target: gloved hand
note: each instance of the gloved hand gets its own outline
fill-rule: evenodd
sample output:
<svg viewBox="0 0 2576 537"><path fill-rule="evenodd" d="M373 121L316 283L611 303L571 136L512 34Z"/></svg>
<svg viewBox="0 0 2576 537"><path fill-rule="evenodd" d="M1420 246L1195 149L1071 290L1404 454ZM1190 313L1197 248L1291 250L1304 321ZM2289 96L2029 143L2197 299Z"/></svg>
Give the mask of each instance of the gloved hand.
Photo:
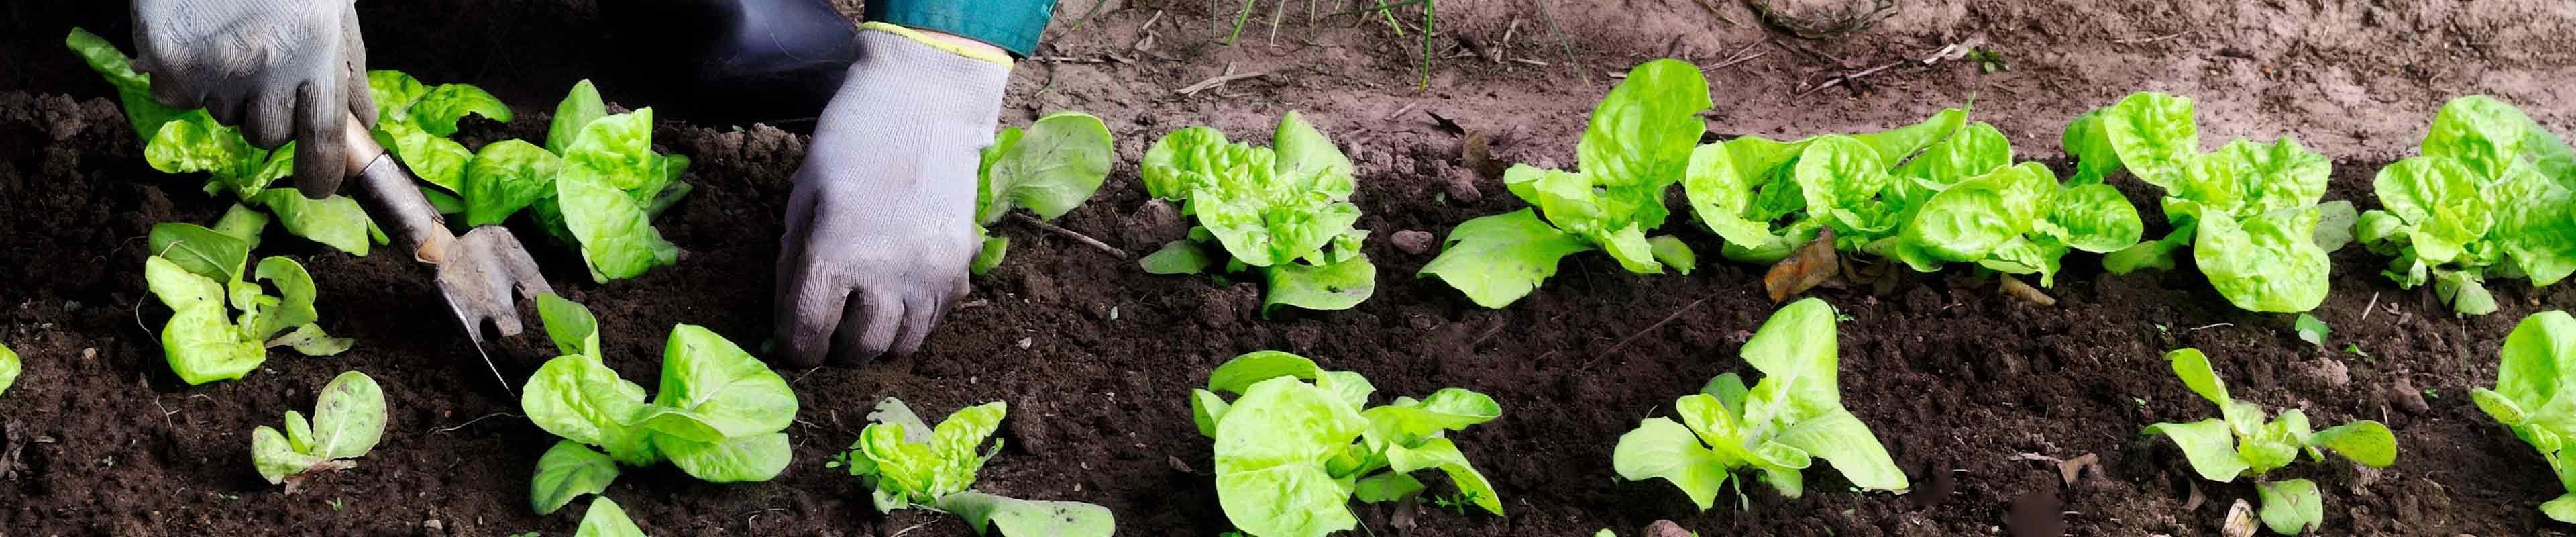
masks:
<svg viewBox="0 0 2576 537"><path fill-rule="evenodd" d="M306 197L318 199L332 195L346 174L344 117L351 113L372 128L377 114L366 84L365 53L352 0L136 0L133 9L140 70L152 74L154 99L181 109L206 108L219 123L243 125L250 142L272 149L291 139L297 141L295 185Z"/></svg>
<svg viewBox="0 0 2576 537"><path fill-rule="evenodd" d="M995 48L976 52L909 29L871 23L856 38L857 56L845 81L820 118L803 164L796 174L777 269L777 333L786 365L855 364L886 354L906 355L917 350L939 319L969 290L968 265L981 247L974 217L980 150L991 144L1009 71L1009 59Z"/></svg>

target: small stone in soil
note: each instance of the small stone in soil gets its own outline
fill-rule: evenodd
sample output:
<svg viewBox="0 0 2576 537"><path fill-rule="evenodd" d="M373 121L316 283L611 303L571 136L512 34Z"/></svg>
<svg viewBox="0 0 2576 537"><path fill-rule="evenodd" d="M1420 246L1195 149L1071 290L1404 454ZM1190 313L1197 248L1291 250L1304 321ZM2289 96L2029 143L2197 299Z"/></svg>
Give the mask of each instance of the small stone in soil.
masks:
<svg viewBox="0 0 2576 537"><path fill-rule="evenodd" d="M2307 363L2301 368L2304 375L2324 383L2329 386L2340 387L2350 382L2348 367L2340 361L2330 358L2322 358Z"/></svg>
<svg viewBox="0 0 2576 537"><path fill-rule="evenodd" d="M1476 186L1477 173L1465 168L1456 168L1443 179L1442 186L1444 191L1451 200L1463 203L1472 203L1481 201L1482 196L1481 190Z"/></svg>
<svg viewBox="0 0 2576 537"><path fill-rule="evenodd" d="M2416 388L2409 379L2401 377L2389 387L2389 398L2400 408L2410 413L2423 413L2429 411L2429 406L2422 395L2422 391Z"/></svg>
<svg viewBox="0 0 2576 537"><path fill-rule="evenodd" d="M1434 239L1430 233L1418 230L1403 230L1391 235L1390 240L1398 249L1407 253L1417 255L1424 254L1432 249Z"/></svg>
<svg viewBox="0 0 2576 537"><path fill-rule="evenodd" d="M1696 534L1683 528L1673 521L1659 519L1650 524L1644 532L1647 537L1692 537Z"/></svg>

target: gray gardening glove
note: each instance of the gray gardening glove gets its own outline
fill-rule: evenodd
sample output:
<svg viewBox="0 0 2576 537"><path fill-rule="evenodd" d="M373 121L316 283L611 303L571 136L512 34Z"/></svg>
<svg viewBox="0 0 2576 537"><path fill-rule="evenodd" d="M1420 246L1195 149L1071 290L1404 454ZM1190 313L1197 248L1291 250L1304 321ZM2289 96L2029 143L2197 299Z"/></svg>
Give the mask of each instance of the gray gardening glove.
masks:
<svg viewBox="0 0 2576 537"><path fill-rule="evenodd" d="M974 218L980 150L990 145L1009 72L1008 57L995 50L976 53L927 35L871 23L855 40L859 52L845 81L820 118L803 164L796 174L777 269L776 321L783 365L856 364L890 353L904 355L916 351L945 312L969 291L968 265L981 246Z"/></svg>
<svg viewBox="0 0 2576 537"><path fill-rule="evenodd" d="M377 114L366 84L365 53L352 0L136 0L133 9L140 70L152 74L154 99L181 109L206 108L219 123L244 126L250 142L273 149L291 139L297 141L295 185L306 197L318 199L332 195L345 175L345 117L352 114L372 128Z"/></svg>

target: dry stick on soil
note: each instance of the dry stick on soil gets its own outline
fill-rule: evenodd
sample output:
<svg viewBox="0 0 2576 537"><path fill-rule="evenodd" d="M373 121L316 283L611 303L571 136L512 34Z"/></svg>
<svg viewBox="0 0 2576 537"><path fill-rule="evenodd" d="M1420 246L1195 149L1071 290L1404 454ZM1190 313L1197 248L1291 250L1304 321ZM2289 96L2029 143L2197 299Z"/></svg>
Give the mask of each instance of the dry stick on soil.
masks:
<svg viewBox="0 0 2576 537"><path fill-rule="evenodd" d="M441 428L432 429L433 433L442 434L463 428L485 419L502 416L519 417L525 417L521 415L503 412L498 412L472 419L454 426Z"/></svg>
<svg viewBox="0 0 2576 537"><path fill-rule="evenodd" d="M2195 33L2198 29L2193 29L2175 33L2145 38L2134 38L2114 40L2113 43L2118 44L2134 44L2147 43L2167 40L2176 38L2185 35Z"/></svg>
<svg viewBox="0 0 2576 537"><path fill-rule="evenodd" d="M1551 31L1557 38L1566 64L1573 68L1585 85L1590 85L1589 73L1580 66L1573 53L1570 42L1553 16L1550 0L1539 0L1539 4L1543 16ZM1543 62L1534 64L1544 66Z"/></svg>
<svg viewBox="0 0 2576 537"><path fill-rule="evenodd" d="M1731 66L1755 57L1759 57L1763 54L1755 54L1751 56L1746 56L1747 52L1761 45L1762 41L1755 41L1726 55L1732 59L1716 65L1699 69L1703 74L1713 70Z"/></svg>
<svg viewBox="0 0 2576 537"><path fill-rule="evenodd" d="M1903 65L1908 62L1900 61L1865 70L1836 77L1803 90L1795 95L1800 97L1830 87L1841 85L1846 85L1856 79L1874 74Z"/></svg>
<svg viewBox="0 0 2576 537"><path fill-rule="evenodd" d="M1086 235L1019 213L1011 213L1015 219L1042 229L1077 241L1120 259L1128 259L1129 255L1123 250L1113 247Z"/></svg>
<svg viewBox="0 0 2576 537"><path fill-rule="evenodd" d="M1643 329L1625 338L1621 339L1595 359L1594 363L1613 355L1627 344L1645 334L1652 333L1661 327L1676 319L1684 313L1690 311L1706 301L1717 296L1715 292L1690 303ZM1587 369L1594 364L1585 364Z"/></svg>
<svg viewBox="0 0 2576 537"><path fill-rule="evenodd" d="M1270 73L1266 71L1259 71L1247 73L1237 73L1233 64L1229 63L1223 73L1219 75L1177 90L1176 93L1183 95L1194 95L1200 92L1222 86L1231 81L1265 76Z"/></svg>
<svg viewBox="0 0 2576 537"><path fill-rule="evenodd" d="M2372 310L2374 310L2381 294L2375 291L2364 311L2364 315L2360 318L2367 319L2371 314Z"/></svg>

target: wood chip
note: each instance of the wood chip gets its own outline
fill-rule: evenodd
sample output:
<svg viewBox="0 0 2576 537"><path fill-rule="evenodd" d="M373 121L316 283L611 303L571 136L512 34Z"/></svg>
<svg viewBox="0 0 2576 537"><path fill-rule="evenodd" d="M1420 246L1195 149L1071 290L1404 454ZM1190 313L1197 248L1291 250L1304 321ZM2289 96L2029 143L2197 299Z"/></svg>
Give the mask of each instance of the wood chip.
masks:
<svg viewBox="0 0 2576 537"><path fill-rule="evenodd" d="M1839 260L1833 244L1834 233L1829 229L1820 230L1816 239L1801 247L1789 257L1774 265L1765 275L1764 283L1771 299L1777 302L1806 291L1839 275Z"/></svg>
<svg viewBox="0 0 2576 537"><path fill-rule="evenodd" d="M2041 306L2053 306L2057 304L2056 300L2037 288L2027 285L2011 275L2000 275L2000 289L2005 295L2020 299Z"/></svg>

